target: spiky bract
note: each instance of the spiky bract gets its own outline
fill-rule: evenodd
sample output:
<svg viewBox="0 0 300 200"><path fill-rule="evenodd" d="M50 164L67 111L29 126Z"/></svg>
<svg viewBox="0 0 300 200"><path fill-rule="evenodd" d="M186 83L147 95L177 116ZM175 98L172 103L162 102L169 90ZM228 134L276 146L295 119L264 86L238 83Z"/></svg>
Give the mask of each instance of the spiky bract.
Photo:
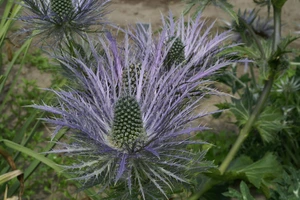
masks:
<svg viewBox="0 0 300 200"><path fill-rule="evenodd" d="M63 55L57 59L67 68L80 87L73 88L66 91L52 91L57 95L58 105L54 106L46 105L34 107L56 114L53 118L44 119L57 127L55 133L65 127L70 129L69 133L73 135L71 143L65 144L52 152L63 153L74 157L74 165L64 167L73 173L74 179L82 181L85 187L99 185L104 190L109 187L116 192L123 191L125 200L131 197L137 200L137 195L144 199L150 199L156 195L158 191L167 198L167 190L173 190L177 183L190 183L189 171L194 170L200 172L207 169L211 165L203 161L204 152L195 153L188 150L186 145L193 144L204 144L202 141L191 140L192 132L206 129L200 125L192 126L191 122L208 114L197 111L205 92L196 98L191 98L190 94L200 85L206 84L206 77L230 62L215 61L210 67L207 60L201 61L197 60L197 56L201 57L219 46L214 43L220 43L226 39L226 34L220 35L212 41L208 41L208 36L198 37L199 33L189 27L189 31L184 35L180 35L175 32L170 35L181 38L184 43L185 55L191 57L188 61L177 66L173 65L166 71L165 61L174 42L165 43L170 39L165 35L170 26L166 26L156 41L152 36L151 27L147 30L139 31L138 30L125 32L125 39L119 47L114 39L109 33L105 39L99 38L102 49L100 54L91 41L89 47L93 57L91 62L83 58L78 51L78 56L67 56ZM193 71L195 64L203 63L197 71ZM193 40L191 34L198 34ZM192 47L197 47L198 52L194 51ZM197 39L203 39L198 43ZM194 28L199 26L193 24ZM192 52L196 53L194 58ZM187 42L186 38L191 38Z"/></svg>
<svg viewBox="0 0 300 200"><path fill-rule="evenodd" d="M24 30L26 32L33 33L33 35L39 35L42 40L51 40L51 44L60 42L63 38L67 37L71 38L77 35L83 36L87 33L92 32L99 32L99 27L96 29L94 25L104 25L108 23L105 19L106 12L104 9L110 0L25 0L21 3L26 9L26 16L21 16L19 19L26 23Z"/></svg>
<svg viewBox="0 0 300 200"><path fill-rule="evenodd" d="M184 16L180 16L177 21L171 12L167 18L163 17L162 19L163 23L163 30L160 35L161 41L165 42L164 43L164 48L169 52L166 59L167 63L167 67L171 68L170 65L179 66L193 65L191 69L192 74L196 72L202 71L207 69L214 68L213 66L219 65L221 61L227 60L224 55L219 55L220 52L226 48L225 43L227 39L231 36L228 32L212 35L214 31L212 30L214 24L208 25L205 21L201 20L201 16L199 13L195 20L189 18L186 22ZM178 54L176 60L175 58L176 54ZM171 57L175 57L171 59Z"/></svg>

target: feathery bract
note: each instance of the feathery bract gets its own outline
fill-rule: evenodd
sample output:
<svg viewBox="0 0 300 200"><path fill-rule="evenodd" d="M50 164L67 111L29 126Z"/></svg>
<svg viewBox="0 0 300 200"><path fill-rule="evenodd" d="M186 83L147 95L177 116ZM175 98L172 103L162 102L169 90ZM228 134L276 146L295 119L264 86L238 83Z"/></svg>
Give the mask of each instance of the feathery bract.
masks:
<svg viewBox="0 0 300 200"><path fill-rule="evenodd" d="M202 160L206 152L192 152L187 149L188 144L204 144L205 142L193 140L193 132L204 130L203 126L193 126L189 123L208 114L197 110L205 93L204 91L196 98L189 95L200 85L207 85L206 77L231 62L215 59L211 66L207 65L209 56L203 57L214 49L227 38L226 34L217 36L213 41L208 41L208 37L202 36L203 41L196 44L199 35L191 36L191 34L201 34L194 30L198 25L192 25L184 35L179 35L179 32L171 32L169 37L165 37L170 28L168 24L159 35L157 40L153 37L151 29L142 31L126 31L124 40L119 46L110 33L104 38L100 38L97 42L101 44L101 52L90 42L89 50L93 56L90 63L79 54L75 57L63 55L56 58L68 69L72 78L76 80L77 86L67 90L53 91L57 96L58 104L54 106L48 105L35 105L34 107L56 114L51 118L43 119L57 126L54 135L65 126L71 130L67 133L72 135L70 143L59 143L60 148L53 150L54 153L66 153L74 158L74 165L64 167L72 173L75 180L83 181L84 187L99 185L102 191L108 188L116 188L115 192L123 191L123 199L136 198L139 194L143 199L156 198L157 192L167 197L167 191L174 189L178 183L190 183L191 179L189 172L193 170L200 172L208 169L211 164ZM174 45L172 37L179 38L184 43L185 60L179 60L171 65L166 69L166 59L170 56L169 51ZM198 69L194 70L196 64Z"/></svg>

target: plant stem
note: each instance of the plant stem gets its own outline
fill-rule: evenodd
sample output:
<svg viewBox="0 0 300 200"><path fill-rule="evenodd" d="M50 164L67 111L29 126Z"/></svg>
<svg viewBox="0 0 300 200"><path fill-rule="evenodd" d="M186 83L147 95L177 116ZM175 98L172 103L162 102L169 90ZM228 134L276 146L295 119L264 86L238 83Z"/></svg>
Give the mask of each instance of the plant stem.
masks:
<svg viewBox="0 0 300 200"><path fill-rule="evenodd" d="M250 131L251 131L252 127L259 116L265 105L265 103L270 93L274 80L275 76L275 72L271 69L270 73L269 78L265 83L263 90L253 111L250 116L249 119L245 125L241 130L239 135L235 143L220 166L219 168L221 175L224 174L224 173L235 156L244 141L248 136ZM274 23L275 31L274 29L273 48L273 52L275 52L280 41L281 35L281 8L276 8L278 7L273 6L274 12ZM259 49L263 49L262 48L258 45ZM264 53L262 56L265 57ZM257 44L260 44L259 41Z"/></svg>
<svg viewBox="0 0 300 200"><path fill-rule="evenodd" d="M252 127L259 116L265 105L266 100L267 100L272 87L275 75L275 73L271 73L269 78L266 82L262 92L257 103L246 124L241 130L239 135L233 146L220 166L219 169L221 175L224 174L224 173L235 156L242 144L249 134L249 131L250 133ZM192 196L189 200L196 200L212 187L215 184L211 178L204 186L202 190Z"/></svg>
<svg viewBox="0 0 300 200"><path fill-rule="evenodd" d="M253 83L253 87L257 90L257 86L255 74L254 73L254 69L253 68L254 66L250 64L250 65L249 69L250 67L251 78Z"/></svg>
<svg viewBox="0 0 300 200"><path fill-rule="evenodd" d="M272 87L276 73L275 71L271 69L268 79L265 83L263 90L259 98L257 103L248 120L244 127L241 130L239 135L237 139L219 168L220 174L224 174L231 162L234 158L243 143L248 136L252 128L260 114L264 108ZM281 35L281 8L277 8L273 5L274 13L274 28L275 26L272 50L275 52L280 41ZM196 200L200 197L214 185L214 181L211 179L207 181L202 190L192 196L189 200ZM258 47L262 54L262 58L266 59L265 54L261 45L259 41L256 41Z"/></svg>
<svg viewBox="0 0 300 200"><path fill-rule="evenodd" d="M266 55L264 51L263 47L258 37L253 30L253 29L244 19L240 17L239 19L241 23L243 23L245 27L246 27L250 34L252 38L253 38L256 45L261 54L261 59L266 60ZM253 67L254 66L250 65L250 69L252 84L253 82L253 86L257 91L257 86L256 79L254 75L254 72ZM247 41L245 38L244 41Z"/></svg>
<svg viewBox="0 0 300 200"><path fill-rule="evenodd" d="M268 97L272 87L274 79L275 73L271 73L269 80L266 81L264 88L254 109L249 118L249 119L245 125L241 130L239 135L235 143L227 155L225 159L219 168L221 175L225 172L232 160L234 158L240 147L249 134L249 131L250 133L252 127L259 116L265 105L265 103Z"/></svg>

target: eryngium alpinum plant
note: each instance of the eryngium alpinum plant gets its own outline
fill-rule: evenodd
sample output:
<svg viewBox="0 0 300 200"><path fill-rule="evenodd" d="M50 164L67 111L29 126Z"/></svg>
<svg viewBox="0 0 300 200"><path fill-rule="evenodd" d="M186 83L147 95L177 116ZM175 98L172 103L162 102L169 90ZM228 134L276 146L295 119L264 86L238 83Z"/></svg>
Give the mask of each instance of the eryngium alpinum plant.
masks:
<svg viewBox="0 0 300 200"><path fill-rule="evenodd" d="M108 23L104 18L106 14L105 9L110 0L25 0L21 2L25 8L26 16L21 16L19 19L26 23L24 30L26 32L33 33L34 35L38 35L43 39L51 39L51 43L60 41L66 36L71 38L77 35L84 36L85 33L93 32L97 32L96 25L104 25Z"/></svg>
<svg viewBox="0 0 300 200"><path fill-rule="evenodd" d="M190 17L186 23L183 15L176 21L174 17L171 12L167 18L162 17L163 26L165 29L161 36L165 38L165 43L170 43L173 45L164 45L168 48L167 51L169 52L167 57L165 61L168 68L174 64L178 65L183 62L185 66L189 61L194 67L192 71L196 71L208 69L212 65L221 60L221 59L217 54L223 50L223 43L230 35L226 32L219 34L221 35L216 34L212 39L212 29L214 24L209 24L201 20L201 16L202 15L198 14L194 21Z"/></svg>
<svg viewBox="0 0 300 200"><path fill-rule="evenodd" d="M162 17L162 25L163 23L162 31L157 35L152 36L151 26L147 30L140 27L136 32L132 33L133 37L140 44L144 44L140 46L141 49L154 43L157 43L157 48L161 48L161 51L168 52L164 62L164 71L168 71L172 67L184 67L191 64L194 67L189 68L191 77L195 73L202 71L205 76L212 73L217 68L221 68L220 64L224 66L229 64L228 59L230 55L220 54L223 50L232 47L225 44L232 35L227 32L229 31L218 34L213 28L214 23L210 24L203 20L201 20L201 13L198 14L195 19L189 18L186 20L183 15L176 19L170 12L168 17ZM140 34L140 32L144 32L144 34Z"/></svg>
<svg viewBox="0 0 300 200"><path fill-rule="evenodd" d="M190 97L190 93L198 86L207 84L207 80L202 80L227 63L219 62L211 67L190 74L193 67L193 62L181 63L179 68L175 62L165 71L166 62L172 43L166 43L161 37L158 41L151 40L151 31L133 31L129 34L125 33L125 40L118 46L114 38L109 34L104 38L98 38L102 47L101 54L90 41L90 47L93 57L90 63L78 52L78 57L63 55L56 58L70 71L72 79L77 82L76 87L65 90L53 91L57 96L57 102L54 106L48 105L35 105L34 107L55 114L51 117L44 120L57 126L54 135L62 128L69 128L68 134L72 136L69 143L59 143L58 148L51 152L56 153L63 153L74 158L74 164L64 168L73 175L74 179L82 182L84 188L99 185L99 193L109 188L119 195L117 199L138 199L138 196L143 199L159 198L163 196L168 197L168 192L175 188L178 183L189 184L195 174L206 170L213 165L203 160L205 152L192 152L187 149L188 144L202 144L206 142L192 140L194 131L201 131L206 128L200 125L194 126L189 123L210 113L201 112L198 108L205 93L200 92L198 98ZM133 32L142 35L132 35Z"/></svg>
<svg viewBox="0 0 300 200"><path fill-rule="evenodd" d="M239 42L248 42L248 45L251 45L253 43L251 35L248 29L245 25L245 23L252 29L253 33L263 39L270 39L272 36L274 32L273 22L271 19L267 18L261 18L258 14L258 10L253 9L251 10L244 10L244 12L243 13L240 9L238 12L239 21L240 21L238 25L235 21L229 22L225 21L226 27L224 28L232 30L234 32L233 39L234 41ZM243 23L241 19L245 21Z"/></svg>

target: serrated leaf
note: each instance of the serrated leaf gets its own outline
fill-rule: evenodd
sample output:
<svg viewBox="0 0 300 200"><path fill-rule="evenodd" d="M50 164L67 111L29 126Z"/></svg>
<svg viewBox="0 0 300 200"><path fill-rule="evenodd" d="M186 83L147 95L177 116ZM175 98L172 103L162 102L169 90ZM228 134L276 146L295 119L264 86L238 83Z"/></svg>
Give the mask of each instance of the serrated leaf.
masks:
<svg viewBox="0 0 300 200"><path fill-rule="evenodd" d="M250 45L252 46L238 46L232 47L231 52L234 51L240 55L242 59L243 58L248 58L255 61L255 60L260 59L261 55L261 54L254 45Z"/></svg>
<svg viewBox="0 0 300 200"><path fill-rule="evenodd" d="M189 13L192 8L196 5L198 4L197 8L195 9L197 10L196 13L201 12L211 3L211 0L186 0L187 7L185 9L183 13L185 14Z"/></svg>
<svg viewBox="0 0 300 200"><path fill-rule="evenodd" d="M233 5L232 5L225 0L218 0L220 1L215 1L215 3L214 4L222 9L230 15L237 24L239 24L238 16L234 10L233 9Z"/></svg>
<svg viewBox="0 0 300 200"><path fill-rule="evenodd" d="M258 188L262 188L266 189L265 184L268 183L264 180L274 179L281 173L282 169L281 165L276 159L274 155L268 152L263 158L255 162L254 162L248 157L244 155L236 159L228 169L222 176L219 171L220 170L215 169L210 171L212 173L206 174L206 175L214 179L214 181L220 182L224 181L237 180L246 180ZM269 191L265 190L264 193L268 195Z"/></svg>
<svg viewBox="0 0 300 200"><path fill-rule="evenodd" d="M254 104L255 104L254 98L253 95L248 88L247 86L242 97L240 98L242 99L232 99L233 103L231 108L230 109L231 111L235 116L237 120L238 125L241 126L242 126L247 123L248 120Z"/></svg>
<svg viewBox="0 0 300 200"><path fill-rule="evenodd" d="M245 155L241 155L241 156L234 160L231 164L228 169L228 171L236 171L240 169L242 169L246 166L253 164L253 162L251 158Z"/></svg>
<svg viewBox="0 0 300 200"><path fill-rule="evenodd" d="M251 184L252 183L255 187L260 188L261 186L262 180L266 178L274 178L280 174L282 170L280 163L276 160L276 158L273 154L269 153L267 153L263 158L252 164L244 167L243 169L237 170L238 175L239 174L244 174Z"/></svg>
<svg viewBox="0 0 300 200"><path fill-rule="evenodd" d="M241 199L242 197L242 196L239 191L236 190L232 188L227 189L230 191L223 193L224 196L234 198Z"/></svg>
<svg viewBox="0 0 300 200"><path fill-rule="evenodd" d="M255 200L253 196L251 194L248 187L245 182L242 181L240 185L241 195L242 193L242 199L245 200Z"/></svg>
<svg viewBox="0 0 300 200"><path fill-rule="evenodd" d="M239 200L255 200L253 196L252 196L248 187L246 183L242 181L240 184L240 192L234 189L230 188L229 187L229 191L225 193L223 193L223 195L228 197L237 198Z"/></svg>
<svg viewBox="0 0 300 200"><path fill-rule="evenodd" d="M2 75L0 75L0 84L1 84L3 80L4 82L4 76Z"/></svg>
<svg viewBox="0 0 300 200"><path fill-rule="evenodd" d="M230 15L235 21L238 25L239 24L238 17L236 13L235 13L233 9L233 5L232 5L225 0L186 0L187 7L184 11L184 14L187 14L193 7L197 5L196 12L194 13L198 13L201 12L208 6L212 4L220 8Z"/></svg>
<svg viewBox="0 0 300 200"><path fill-rule="evenodd" d="M284 127L281 122L283 120L283 116L281 112L279 110L275 109L272 107L267 107L260 115L258 119L255 123L254 126L258 131L261 137L264 142L270 142L275 138L275 134L277 133L284 128Z"/></svg>
<svg viewBox="0 0 300 200"><path fill-rule="evenodd" d="M229 110L234 114L237 119L238 126L243 126L248 121L249 117L249 113L248 111L243 104L239 103L240 104L234 104L236 105Z"/></svg>

